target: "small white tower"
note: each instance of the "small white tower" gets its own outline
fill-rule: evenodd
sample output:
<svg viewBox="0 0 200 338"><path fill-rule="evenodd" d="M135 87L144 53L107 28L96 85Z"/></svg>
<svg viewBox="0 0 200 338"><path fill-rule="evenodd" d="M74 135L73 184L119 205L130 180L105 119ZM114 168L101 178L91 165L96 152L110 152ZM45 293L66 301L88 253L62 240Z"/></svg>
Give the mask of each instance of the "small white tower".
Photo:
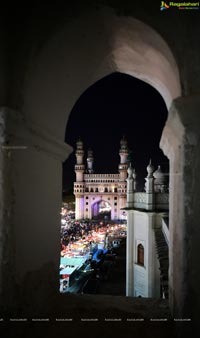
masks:
<svg viewBox="0 0 200 338"><path fill-rule="evenodd" d="M160 164L157 169L153 174L155 180L154 181L154 191L157 192L167 192L168 186L167 182L166 181L166 175L162 172Z"/></svg>
<svg viewBox="0 0 200 338"><path fill-rule="evenodd" d="M87 160L87 172L90 174L94 172L93 167L94 158L93 157L93 152L90 148L88 151Z"/></svg>
<svg viewBox="0 0 200 338"><path fill-rule="evenodd" d="M153 176L154 168L151 162L151 158L149 164L147 167L147 172L148 174L146 178L145 179L146 181L145 186L145 190L147 195L147 199L146 201L147 205L147 209L149 210L153 210L154 208L154 178Z"/></svg>
<svg viewBox="0 0 200 338"><path fill-rule="evenodd" d="M137 175L134 167L133 172L133 181L134 179L133 187L135 193L137 189L137 180L136 182Z"/></svg>
<svg viewBox="0 0 200 338"><path fill-rule="evenodd" d="M132 208L134 205L134 180L133 175L134 171L130 162L127 172L128 172L128 178L126 179L127 183L127 198L126 207L128 208Z"/></svg>

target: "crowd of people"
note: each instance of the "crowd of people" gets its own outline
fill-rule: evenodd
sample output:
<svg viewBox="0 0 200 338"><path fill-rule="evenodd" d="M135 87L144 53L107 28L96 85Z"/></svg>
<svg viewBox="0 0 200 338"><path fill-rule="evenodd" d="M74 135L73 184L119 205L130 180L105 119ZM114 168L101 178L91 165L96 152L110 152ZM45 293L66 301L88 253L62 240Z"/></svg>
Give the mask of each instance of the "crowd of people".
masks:
<svg viewBox="0 0 200 338"><path fill-rule="evenodd" d="M65 246L69 245L69 244L81 239L85 239L86 236L91 235L93 231L98 232L99 229L103 227L108 227L109 225L102 222L94 222L83 220L85 221L76 221L72 220L74 221L68 221L65 225L61 227L61 251Z"/></svg>

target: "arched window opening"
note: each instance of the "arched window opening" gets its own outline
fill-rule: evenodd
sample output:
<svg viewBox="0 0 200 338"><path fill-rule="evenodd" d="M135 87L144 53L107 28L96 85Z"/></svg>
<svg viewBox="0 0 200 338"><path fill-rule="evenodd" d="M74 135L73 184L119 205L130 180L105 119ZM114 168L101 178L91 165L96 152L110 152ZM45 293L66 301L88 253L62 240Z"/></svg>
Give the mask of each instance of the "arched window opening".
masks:
<svg viewBox="0 0 200 338"><path fill-rule="evenodd" d="M76 213L80 220L88 218L103 225L112 221L118 226L121 220L125 223L127 216L123 214L122 210L125 206L126 202L126 167L122 162L120 165L120 174L118 174L116 169L119 164L119 160L124 162L124 154L119 158L120 137L124 131L129 148L134 150L134 155L142 154L141 158L135 158L135 164L138 163L137 178L137 191L142 193L145 182L148 161L151 153L156 162L162 163L162 169L165 163L166 171L168 173L168 161L158 147L161 132L167 117L167 110L163 100L155 90L148 85L133 78L128 75L115 73L101 80L82 94L87 97L79 100L71 113L66 134L66 141L76 149L77 147L76 141L81 134L83 144L83 148L86 155L88 147L92 145L94 154L94 171L100 174L93 173L88 175L83 173L75 176L75 183L84 191L89 188L85 195L90 194L90 203L84 204L85 196L77 193L75 205ZM142 243L147 243L146 232L140 236L140 242L136 244L136 257L135 262L139 269L132 264L132 269L139 271L144 267L148 268L148 262L144 261L144 249ZM135 91L134 104L134 113L132 109L123 111L123 120L129 120L134 115L137 122L133 127L132 123L123 125L123 129L127 129L122 131L122 123L121 108L125 102L131 102L127 107L132 107L133 96L132 98L133 86ZM94 95L95 92L102 93L102 98L109 93L106 100L110 101L109 108L114 101L114 109L107 111L107 104L104 108L102 101L94 101L91 99L100 95ZM122 255L121 263L125 266L131 255L126 255L126 249L122 239L122 244L120 248ZM135 296L134 288L126 289L126 295ZM64 181L67 189L73 181L70 182L65 171L66 178ZM141 127L147 142L138 142L141 138ZM147 298L150 294L149 289L140 290ZM121 237L132 236L131 232L124 232ZM71 172L74 172L74 162L71 161ZM103 138L101 128L102 120L104 121ZM126 274L124 274L123 280L124 286L126 282ZM115 132L112 136L110 132L114 126ZM150 114L145 112L152 110L154 118ZM109 248L112 247L112 240L108 242ZM132 238L130 242L135 244L135 238ZM110 224L114 232L117 229ZM114 93L109 89L114 87ZM82 111L87 112L87 115L82 114ZM160 122L155 126L155 120ZM95 132L91 133L91 126ZM86 163L83 155L83 163ZM91 125L87 126L89 120ZM134 276L137 278L137 271ZM120 101L115 101L117 97ZM136 113L139 109L140 114ZM144 118L147 123L144 124ZM134 148L137 143L137 149ZM76 161L76 157L72 158ZM144 228L146 224L144 220ZM139 195L134 196L139 198ZM144 97L148 99L143 100Z"/></svg>
<svg viewBox="0 0 200 338"><path fill-rule="evenodd" d="M142 244L139 244L137 247L137 264L144 266L144 248Z"/></svg>

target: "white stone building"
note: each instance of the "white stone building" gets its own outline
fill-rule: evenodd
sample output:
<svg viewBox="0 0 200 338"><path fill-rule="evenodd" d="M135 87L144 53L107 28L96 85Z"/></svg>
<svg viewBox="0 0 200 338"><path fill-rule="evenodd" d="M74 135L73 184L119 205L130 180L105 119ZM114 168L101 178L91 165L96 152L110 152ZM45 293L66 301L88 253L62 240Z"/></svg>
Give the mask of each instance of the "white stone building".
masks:
<svg viewBox="0 0 200 338"><path fill-rule="evenodd" d="M75 173L76 171L76 181L74 185L75 205L76 219L109 219L114 220L126 218L126 213L123 209L126 205L126 188L127 170L128 166L127 162L128 154L127 142L125 138L123 138L120 143L120 148L119 152L120 158L120 163L118 167L120 173L112 174L104 174L94 173L93 166L94 159L92 150L88 150L87 157L87 169L84 164L84 156L83 143L81 140L77 141L76 158Z"/></svg>
<svg viewBox="0 0 200 338"><path fill-rule="evenodd" d="M145 192L135 192L135 172L130 163L128 170L127 187L127 207L125 208L127 212L127 256L126 279L126 296L161 298L160 297L168 298L168 252L169 230L167 225L168 215L168 189L167 176L162 172L160 166L155 172L150 160L147 170L148 174L146 178L145 188Z"/></svg>

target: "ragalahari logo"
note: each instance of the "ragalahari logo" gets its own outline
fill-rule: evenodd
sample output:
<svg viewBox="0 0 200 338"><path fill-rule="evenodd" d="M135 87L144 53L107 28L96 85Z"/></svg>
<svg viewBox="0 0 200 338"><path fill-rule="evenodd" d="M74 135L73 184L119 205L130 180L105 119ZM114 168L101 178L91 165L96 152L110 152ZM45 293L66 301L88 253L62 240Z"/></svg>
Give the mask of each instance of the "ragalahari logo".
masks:
<svg viewBox="0 0 200 338"><path fill-rule="evenodd" d="M161 1L160 11L161 10L162 11L170 8L169 4L168 6L164 1Z"/></svg>
<svg viewBox="0 0 200 338"><path fill-rule="evenodd" d="M162 11L173 7L180 10L199 10L200 8L200 2L169 2L169 4L163 1L161 1L160 10Z"/></svg>

